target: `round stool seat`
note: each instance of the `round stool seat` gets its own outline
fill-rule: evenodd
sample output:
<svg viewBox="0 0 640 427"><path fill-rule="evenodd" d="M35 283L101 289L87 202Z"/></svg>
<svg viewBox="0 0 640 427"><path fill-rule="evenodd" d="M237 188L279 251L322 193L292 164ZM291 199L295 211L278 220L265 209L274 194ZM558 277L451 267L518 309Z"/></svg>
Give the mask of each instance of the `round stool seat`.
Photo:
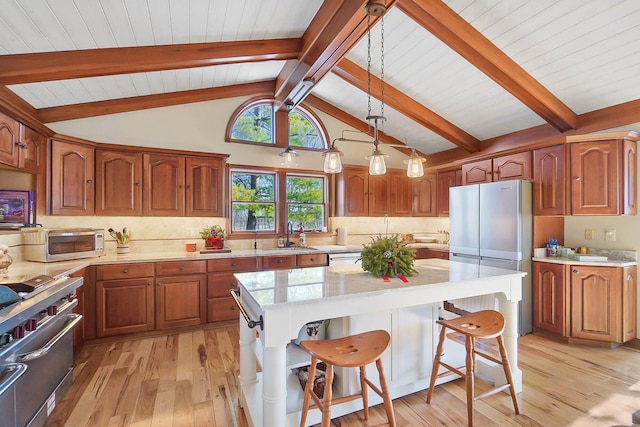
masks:
<svg viewBox="0 0 640 427"><path fill-rule="evenodd" d="M462 317L449 320L439 320L438 323L448 328L468 336L485 339L494 338L503 333L505 326L504 318L499 312L492 310L484 310L477 312L471 313Z"/></svg>
<svg viewBox="0 0 640 427"><path fill-rule="evenodd" d="M357 367L369 364L379 358L388 346L390 339L390 335L385 331L381 330L377 330L335 339L323 340L309 340L300 342L300 346L309 353L324 362L335 366L346 367Z"/></svg>

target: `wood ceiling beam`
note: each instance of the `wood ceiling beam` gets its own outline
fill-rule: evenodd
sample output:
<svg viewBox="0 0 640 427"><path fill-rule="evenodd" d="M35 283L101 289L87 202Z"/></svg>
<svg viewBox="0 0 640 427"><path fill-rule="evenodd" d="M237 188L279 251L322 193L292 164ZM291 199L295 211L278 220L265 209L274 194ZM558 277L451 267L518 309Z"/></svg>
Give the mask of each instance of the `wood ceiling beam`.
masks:
<svg viewBox="0 0 640 427"><path fill-rule="evenodd" d="M53 135L53 131L42 124L37 115L36 109L21 98L12 91L4 86L0 85L0 110L8 115L33 129L38 131L47 136Z"/></svg>
<svg viewBox="0 0 640 427"><path fill-rule="evenodd" d="M384 98L387 105L408 117L470 153L480 151L480 141L474 137L395 88L385 82L384 89ZM332 70L338 76L363 91L367 93L368 85L367 71L344 57ZM381 80L375 76L371 74L371 96L381 100Z"/></svg>
<svg viewBox="0 0 640 427"><path fill-rule="evenodd" d="M262 94L273 96L275 85L274 81L259 82L235 85L187 91L167 93L136 97L116 99L46 108L36 110L38 118L45 123L104 115L176 105L242 96L254 96Z"/></svg>
<svg viewBox="0 0 640 427"><path fill-rule="evenodd" d="M577 117L575 113L472 26L441 1L437 0L398 0L397 6L407 15L455 51L514 96L559 131L563 132L577 128Z"/></svg>
<svg viewBox="0 0 640 427"><path fill-rule="evenodd" d="M280 39L169 45L99 49L10 55L3 55L0 64L0 83L5 85L122 74L192 68L225 64L277 60L290 60L298 57L302 47L302 39L297 38Z"/></svg>
<svg viewBox="0 0 640 427"><path fill-rule="evenodd" d="M286 104L299 103L309 92L310 86L304 88L302 84L305 81L316 85L333 67L338 61L344 57L366 32L367 28L367 14L365 8L367 1L363 0L325 0L302 37L303 43L302 51L297 61L293 61L283 69L276 80L275 109L286 109ZM385 0L385 5L389 8L395 4L396 0ZM373 17L371 21L373 25L379 18ZM303 92L298 93L302 88Z"/></svg>

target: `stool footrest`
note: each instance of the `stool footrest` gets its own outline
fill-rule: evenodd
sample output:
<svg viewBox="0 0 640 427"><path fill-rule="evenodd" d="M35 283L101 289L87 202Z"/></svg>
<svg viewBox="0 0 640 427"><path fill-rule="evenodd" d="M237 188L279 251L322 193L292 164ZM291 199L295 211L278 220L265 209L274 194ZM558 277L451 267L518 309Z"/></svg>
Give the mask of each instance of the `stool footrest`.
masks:
<svg viewBox="0 0 640 427"><path fill-rule="evenodd" d="M454 373L462 377L463 377L467 374L465 374L466 369L465 367L457 368L447 364L443 362L440 362L440 365L444 367L449 371Z"/></svg>
<svg viewBox="0 0 640 427"><path fill-rule="evenodd" d="M491 389L474 397L474 400L479 400L497 393L509 388L511 384L505 384Z"/></svg>

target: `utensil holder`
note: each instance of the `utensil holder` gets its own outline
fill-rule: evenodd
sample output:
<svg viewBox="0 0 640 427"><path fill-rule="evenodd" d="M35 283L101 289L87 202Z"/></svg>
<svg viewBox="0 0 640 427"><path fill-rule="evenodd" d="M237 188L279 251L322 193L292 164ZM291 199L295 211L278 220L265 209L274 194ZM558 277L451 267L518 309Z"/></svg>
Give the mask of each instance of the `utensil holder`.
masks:
<svg viewBox="0 0 640 427"><path fill-rule="evenodd" d="M128 244L124 244L126 245L117 245L117 253L118 255L129 254L130 249Z"/></svg>

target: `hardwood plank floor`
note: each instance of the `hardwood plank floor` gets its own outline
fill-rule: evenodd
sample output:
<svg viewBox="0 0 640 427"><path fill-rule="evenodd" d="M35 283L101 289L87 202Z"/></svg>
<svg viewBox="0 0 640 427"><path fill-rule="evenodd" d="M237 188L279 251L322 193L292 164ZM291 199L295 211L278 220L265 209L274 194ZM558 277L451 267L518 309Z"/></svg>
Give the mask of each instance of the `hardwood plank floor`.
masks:
<svg viewBox="0 0 640 427"><path fill-rule="evenodd" d="M238 327L233 325L221 326L206 325L198 329L156 337L124 338L118 341L85 345L76 358L73 386L51 414L46 426L91 427L114 426L229 426L246 427L247 421L238 403ZM521 415L514 415L509 395L501 393L475 403L476 426L606 426L631 424L631 414L640 408L640 351L624 347L613 349L558 343L537 335L526 335L519 340L519 364L524 376L523 392L518 395ZM465 390L463 381L457 380L437 387L431 405L425 404L426 390L393 401L398 426L466 426ZM362 421L360 412L333 420L333 425L343 427L376 425L387 421L383 409L380 405L372 409L369 422ZM486 390L489 386L478 380L477 393Z"/></svg>

